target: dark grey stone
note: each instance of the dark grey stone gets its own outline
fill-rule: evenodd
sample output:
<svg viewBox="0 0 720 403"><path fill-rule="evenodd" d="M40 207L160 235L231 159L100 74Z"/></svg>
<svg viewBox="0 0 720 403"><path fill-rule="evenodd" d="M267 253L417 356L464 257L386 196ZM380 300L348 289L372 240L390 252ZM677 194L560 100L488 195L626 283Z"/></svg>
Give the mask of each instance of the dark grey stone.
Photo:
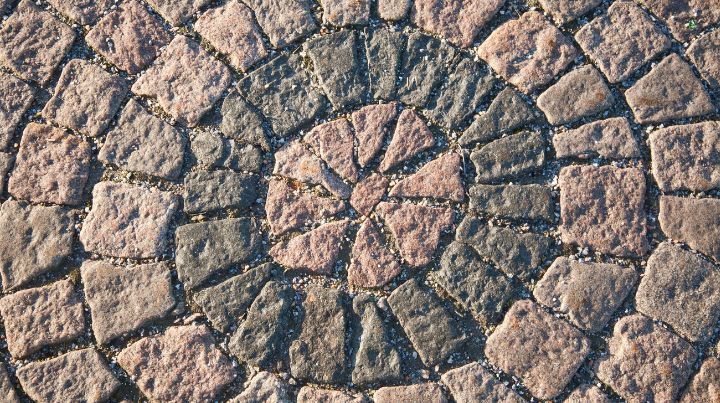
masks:
<svg viewBox="0 0 720 403"><path fill-rule="evenodd" d="M390 334L372 297L366 294L360 294L353 299L353 310L360 318L362 332L355 357L355 364L352 373L352 383L359 385L364 385L377 383L384 384L393 383L401 379L401 358L399 353L390 342Z"/></svg>
<svg viewBox="0 0 720 403"><path fill-rule="evenodd" d="M439 85L441 80L449 74L455 64L458 52L449 45L437 39L419 32L415 32L408 37L405 56L401 65L401 79L400 86L397 91L398 99L402 102L424 108L428 103L433 90Z"/></svg>
<svg viewBox="0 0 720 403"><path fill-rule="evenodd" d="M198 165L213 168L228 168L238 171L259 172L262 164L262 155L259 148L249 144L241 145L233 139L227 139L216 133L206 131L196 135L191 142L191 151Z"/></svg>
<svg viewBox="0 0 720 403"><path fill-rule="evenodd" d="M469 189L469 196L470 200L469 209L474 212L494 215L519 220L537 220L554 221L554 212L551 189L546 186L534 184L528 185L475 185Z"/></svg>
<svg viewBox="0 0 720 403"><path fill-rule="evenodd" d="M263 124L262 118L252 105L251 105L239 94L233 91L224 99L221 111L222 119L220 129L224 134L244 144L249 144L256 145L266 150L270 149Z"/></svg>
<svg viewBox="0 0 720 403"><path fill-rule="evenodd" d="M518 176L540 170L545 165L545 149L546 143L540 133L522 132L517 134L508 136L494 141L471 153L470 158L476 168L476 182L485 183Z"/></svg>
<svg viewBox="0 0 720 403"><path fill-rule="evenodd" d="M506 88L495 98L487 110L477 116L471 125L463 134L459 140L460 145L465 146L471 145L478 142L484 143L497 138L503 134L531 123L536 120L536 116L531 108L515 90L511 88Z"/></svg>
<svg viewBox="0 0 720 403"><path fill-rule="evenodd" d="M251 174L223 170L210 172L204 171L195 171L188 174L185 179L184 204L184 210L188 213L194 213L209 212L226 208L247 209L258 197L258 176Z"/></svg>
<svg viewBox="0 0 720 403"><path fill-rule="evenodd" d="M369 34L366 38L366 55L368 67L370 94L376 99L390 100L395 99L399 68L402 58L407 38L401 32L395 32L385 29L378 29Z"/></svg>

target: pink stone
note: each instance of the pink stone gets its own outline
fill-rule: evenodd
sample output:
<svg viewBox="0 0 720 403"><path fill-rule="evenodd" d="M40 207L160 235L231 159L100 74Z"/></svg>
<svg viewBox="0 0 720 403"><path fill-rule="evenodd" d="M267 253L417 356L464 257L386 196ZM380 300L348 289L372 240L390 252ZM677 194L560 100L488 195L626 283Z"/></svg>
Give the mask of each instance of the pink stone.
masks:
<svg viewBox="0 0 720 403"><path fill-rule="evenodd" d="M336 26L341 26L360 25L367 24L370 16L370 0L323 0L322 4L323 8L323 20L326 22Z"/></svg>
<svg viewBox="0 0 720 403"><path fill-rule="evenodd" d="M470 47L478 33L495 15L504 4L506 0L460 0L456 1L434 0L415 0L412 18L414 23L424 29L447 39L454 44L463 47Z"/></svg>
<svg viewBox="0 0 720 403"><path fill-rule="evenodd" d="M331 274L339 255L343 238L350 224L349 220L341 220L341 221L325 224L307 233L295 237L289 240L280 242L272 247L269 252L270 256L278 263L291 269L300 270L321 274Z"/></svg>
<svg viewBox="0 0 720 403"><path fill-rule="evenodd" d="M351 117L358 142L357 153L358 162L361 167L365 167L375 156L382 147L384 139L388 132L388 127L390 123L397 115L397 103L393 102L388 104L369 105L362 108L352 114Z"/></svg>
<svg viewBox="0 0 720 403"><path fill-rule="evenodd" d="M276 152L275 157L275 163L273 174L287 177L308 184L314 184L321 185L339 198L346 199L350 196L350 189L341 179L331 172L323 165L322 161L303 145L303 144L296 140L288 144Z"/></svg>
<svg viewBox="0 0 720 403"><path fill-rule="evenodd" d="M319 197L309 193L304 194L294 190L284 179L270 179L266 203L266 215L273 235L279 236L291 230L309 225L343 211L345 207L345 202Z"/></svg>
<svg viewBox="0 0 720 403"><path fill-rule="evenodd" d="M371 220L365 220L358 231L352 251L352 257L348 271L348 280L351 284L363 287L380 287L386 284L400 273L402 269L396 258L388 248L379 232Z"/></svg>
<svg viewBox="0 0 720 403"><path fill-rule="evenodd" d="M381 172L385 172L396 165L409 159L417 154L434 146L435 144L435 139L425 123L415 111L407 109L401 112L393 137L379 168Z"/></svg>
<svg viewBox="0 0 720 403"><path fill-rule="evenodd" d="M456 153L448 153L430 162L424 166L413 175L402 180L391 189L389 195L393 197L426 197L449 200L457 202L461 202L464 198L464 191L461 174L461 156Z"/></svg>
<svg viewBox="0 0 720 403"><path fill-rule="evenodd" d="M378 389L373 396L375 403L389 403L406 402L429 403L447 403L448 401L444 395L441 387L435 383L424 383L404 386L385 387Z"/></svg>
<svg viewBox="0 0 720 403"><path fill-rule="evenodd" d="M312 147L315 152L336 172L342 177L354 183L357 181L358 171L353 159L353 135L352 128L349 121L345 118L341 118L330 122L319 125L314 128L304 136L303 140Z"/></svg>
<svg viewBox="0 0 720 403"><path fill-rule="evenodd" d="M355 186L350 199L350 203L355 210L364 215L368 216L380 201L386 190L389 182L387 178L374 172L372 175L362 180Z"/></svg>

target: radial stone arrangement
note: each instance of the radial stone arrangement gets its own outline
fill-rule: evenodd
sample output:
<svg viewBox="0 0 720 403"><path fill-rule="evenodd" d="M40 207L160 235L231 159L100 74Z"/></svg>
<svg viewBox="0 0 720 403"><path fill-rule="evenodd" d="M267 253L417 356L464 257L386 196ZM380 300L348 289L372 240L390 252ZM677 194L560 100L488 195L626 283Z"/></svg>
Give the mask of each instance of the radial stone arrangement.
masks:
<svg viewBox="0 0 720 403"><path fill-rule="evenodd" d="M0 0L0 277L0 402L458 402L720 402L720 37L720 0Z"/></svg>

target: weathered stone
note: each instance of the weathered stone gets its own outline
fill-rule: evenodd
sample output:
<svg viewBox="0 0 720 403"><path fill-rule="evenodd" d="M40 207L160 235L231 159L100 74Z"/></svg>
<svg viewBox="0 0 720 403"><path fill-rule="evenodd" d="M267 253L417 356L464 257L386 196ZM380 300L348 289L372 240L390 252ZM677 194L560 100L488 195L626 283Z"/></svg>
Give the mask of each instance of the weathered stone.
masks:
<svg viewBox="0 0 720 403"><path fill-rule="evenodd" d="M57 207L31 206L15 201L7 200L0 207L0 227L5 228L0 233L0 271L4 291L12 290L27 283L34 278L60 266L63 261L71 255L75 236L74 227L75 223L74 214L63 208Z"/></svg>
<svg viewBox="0 0 720 403"><path fill-rule="evenodd" d="M98 159L103 162L115 165L124 170L141 172L170 180L176 180L180 175L183 167L186 142L185 136L171 125L146 111L139 103L131 99L122 111L114 128L110 130L98 155Z"/></svg>
<svg viewBox="0 0 720 403"><path fill-rule="evenodd" d="M86 251L108 256L140 259L162 256L167 250L170 235L170 227L179 204L179 198L173 193L126 184L107 182L100 182L93 188L92 207L84 222L79 237Z"/></svg>
<svg viewBox="0 0 720 403"><path fill-rule="evenodd" d="M385 177L374 172L373 174L364 179L357 184L353 190L350 200L351 206L361 214L365 216L369 216L376 206L381 200L389 184L389 180Z"/></svg>
<svg viewBox="0 0 720 403"><path fill-rule="evenodd" d="M7 73L0 72L0 150L6 150L11 144L16 130L23 116L33 102L35 94L35 90L29 85Z"/></svg>
<svg viewBox="0 0 720 403"><path fill-rule="evenodd" d="M52 78L53 73L71 47L75 39L75 34L71 28L60 21L49 12L42 10L30 0L22 0L11 15L3 23L2 29L0 29L0 62L5 66L10 68L24 79L36 81L43 85ZM37 34L42 31L42 35Z"/></svg>
<svg viewBox="0 0 720 403"><path fill-rule="evenodd" d="M418 170L416 173L400 181L390 190L389 196L394 197L425 197L448 200L458 202L464 201L464 189L462 179L462 160L460 154L451 152L431 161Z"/></svg>
<svg viewBox="0 0 720 403"><path fill-rule="evenodd" d="M345 118L341 118L336 120L318 125L308 132L303 139L328 165L331 168L343 178L353 183L357 181L358 177L358 169L354 161L354 145L353 130L349 121Z"/></svg>
<svg viewBox="0 0 720 403"><path fill-rule="evenodd" d="M385 172L397 165L410 159L416 155L432 147L436 144L434 136L420 116L414 111L410 109L405 109L400 114L393 137L381 162L379 168L380 172Z"/></svg>
<svg viewBox="0 0 720 403"><path fill-rule="evenodd" d="M531 11L525 13L518 18L504 23L487 38L478 49L478 55L488 63L499 74L522 91L528 93L548 83L569 65L576 56L577 51L569 40L539 12Z"/></svg>
<svg viewBox="0 0 720 403"><path fill-rule="evenodd" d="M518 377L533 395L542 400L552 399L562 392L584 360L590 350L590 342L582 333L567 323L542 310L539 306L529 300L524 300L514 303L502 322L486 341L485 353L492 364L512 375Z"/></svg>
<svg viewBox="0 0 720 403"><path fill-rule="evenodd" d="M272 45L279 48L284 47L316 31L318 27L313 18L309 2L305 0L250 0L245 4L252 8L260 26L268 37Z"/></svg>
<svg viewBox="0 0 720 403"><path fill-rule="evenodd" d="M459 321L439 296L432 291L421 285L417 279L411 279L394 290L388 299L388 303L424 364L429 367L443 363L454 354L463 352L468 340Z"/></svg>
<svg viewBox="0 0 720 403"><path fill-rule="evenodd" d="M345 334L347 330L347 314L344 307L345 297L341 291L328 289L315 285L307 288L307 294L303 302L303 316L300 334L297 339L292 342L289 351L291 372L294 377L316 383L340 383L346 378L345 370L347 355L345 347Z"/></svg>
<svg viewBox="0 0 720 403"><path fill-rule="evenodd" d="M649 15L634 3L629 1L620 1L612 3L606 13L596 18L579 30L575 35L576 41L595 64L611 83L616 83L626 80L637 70L649 61L667 50L672 45L670 41L655 24Z"/></svg>
<svg viewBox="0 0 720 403"><path fill-rule="evenodd" d="M231 403L259 403L263 402L274 403L291 403L289 385L277 376L269 372L261 371L251 378L249 383L241 394L229 401Z"/></svg>
<svg viewBox="0 0 720 403"><path fill-rule="evenodd" d="M437 86L448 74L455 64L459 53L448 44L428 35L418 32L408 35L407 44L400 68L400 73L403 79L397 90L397 99L407 104L423 107L428 104L433 91Z"/></svg>
<svg viewBox="0 0 720 403"><path fill-rule="evenodd" d="M154 401L213 401L223 388L235 379L236 372L228 358L215 345L214 339L208 328L202 325L171 326L161 334L144 338L129 345L117 355L117 362L132 378L145 396Z"/></svg>
<svg viewBox="0 0 720 403"><path fill-rule="evenodd" d="M709 357L704 362L699 371L694 377L682 396L681 403L706 402L711 402L720 400L720 360L714 357Z"/></svg>
<svg viewBox="0 0 720 403"><path fill-rule="evenodd" d="M176 264L179 277L186 288L196 288L216 273L247 262L254 260L261 246L262 236L259 226L255 219L249 218L230 218L221 220L187 224L177 228L176 233Z"/></svg>
<svg viewBox="0 0 720 403"><path fill-rule="evenodd" d="M130 268L116 266L108 262L96 261L87 261L80 267L85 296L91 311L93 333L98 343L104 344L128 332L134 331L166 317L176 305L169 267L166 263L145 264Z"/></svg>
<svg viewBox="0 0 720 403"><path fill-rule="evenodd" d="M9 377L5 365L0 363L0 392L5 398L7 403L20 403L20 400L16 391L15 390Z"/></svg>
<svg viewBox="0 0 720 403"><path fill-rule="evenodd" d="M162 51L151 67L144 72L135 82L132 87L132 91L138 95L151 97L157 100L158 104L176 120L191 127L197 126L201 118L215 103L221 96L232 80L229 68L214 58L196 42L183 35L178 35Z"/></svg>
<svg viewBox="0 0 720 403"><path fill-rule="evenodd" d="M380 150L389 130L390 122L394 120L397 115L397 103L393 102L388 104L379 104L366 106L353 113L351 117L357 142L357 158L358 164L362 167L367 166L373 159Z"/></svg>
<svg viewBox="0 0 720 403"><path fill-rule="evenodd" d="M686 55L696 67L702 76L712 87L716 88L720 87L720 31L713 31L693 41L686 51Z"/></svg>
<svg viewBox="0 0 720 403"><path fill-rule="evenodd" d="M634 158L640 157L640 148L634 137L629 121L623 117L618 117L598 121L587 124L575 129L557 133L552 138L557 158L574 157L586 159L598 156L611 159Z"/></svg>
<svg viewBox="0 0 720 403"><path fill-rule="evenodd" d="M264 150L270 150L270 146L267 139L262 118L252 106L236 92L232 92L224 100L221 108L222 120L220 126L221 131L226 135L244 144L250 144L259 146Z"/></svg>
<svg viewBox="0 0 720 403"><path fill-rule="evenodd" d="M270 179L268 187L267 199L265 205L266 216L272 233L277 236L298 228L315 223L321 220L332 216L344 210L346 205L341 201L333 200L316 196L311 193L298 193L285 181L281 179Z"/></svg>
<svg viewBox="0 0 720 403"><path fill-rule="evenodd" d="M489 214L519 220L544 220L550 222L554 221L554 212L552 192L550 188L542 185L532 184L528 185L475 185L469 189L469 209L478 213Z"/></svg>
<svg viewBox="0 0 720 403"><path fill-rule="evenodd" d="M296 139L283 147L275 153L275 165L273 170L273 174L287 177L304 183L310 185L321 185L337 197L345 200L351 196L351 188L346 184L337 176L328 170L319 158L312 153L306 146Z"/></svg>
<svg viewBox="0 0 720 403"><path fill-rule="evenodd" d="M68 280L63 280L46 286L25 290L3 297L0 301L0 311L3 317L8 349L13 357L17 359L26 357L46 347L72 341L84 334L86 328L83 313L83 308L81 299L75 291L72 283Z"/></svg>
<svg viewBox="0 0 720 403"><path fill-rule="evenodd" d="M83 25L92 25L96 23L99 18L115 4L112 0L47 0L51 5L63 14L75 21Z"/></svg>
<svg viewBox="0 0 720 403"><path fill-rule="evenodd" d="M588 13L600 4L602 0L539 0L540 3L545 10L550 13L556 23L561 25L572 21Z"/></svg>
<svg viewBox="0 0 720 403"><path fill-rule="evenodd" d="M291 310L295 293L291 287L271 280L262 289L257 297L248 310L245 321L241 324L236 332L231 338L229 346L230 351L242 361L263 367L271 367L287 350L287 345L285 339L290 326L291 316Z"/></svg>
<svg viewBox="0 0 720 403"><path fill-rule="evenodd" d="M479 183L486 183L514 177L540 170L545 164L545 151L546 143L541 134L526 131L496 140L471 153L470 158L476 168L477 175L475 180Z"/></svg>
<svg viewBox="0 0 720 403"><path fill-rule="evenodd" d="M514 403L521 403L526 402L511 389L495 378L491 372L481 366L479 363L475 362L449 371L442 375L441 380L448 388L456 403L491 402Z"/></svg>
<svg viewBox="0 0 720 403"><path fill-rule="evenodd" d="M323 14L323 22L338 26L363 25L368 24L370 16L370 0L322 0Z"/></svg>
<svg viewBox="0 0 720 403"><path fill-rule="evenodd" d="M506 0L492 0L488 1L478 0L465 0L453 2L447 2L439 0L415 0L412 17L415 24L425 30L438 35L461 47L468 47L472 45L475 38L479 32L495 15L504 4Z"/></svg>
<svg viewBox="0 0 720 403"><path fill-rule="evenodd" d="M596 374L601 381L608 385L624 399L634 402L649 401L673 401L690 376L694 362L697 360L697 354L690 343L639 314L635 314L620 319L614 327L613 337L608 341L609 353L597 360Z"/></svg>
<svg viewBox="0 0 720 403"><path fill-rule="evenodd" d="M454 220L454 215L452 209L441 207L430 207L412 204L404 204L381 202L376 209L378 214L390 229L402 259L411 266L418 267L430 264L439 245L441 234L452 227Z"/></svg>
<svg viewBox="0 0 720 403"><path fill-rule="evenodd" d="M662 231L670 238L676 241L683 242L692 248L713 258L720 262L720 200L711 198L699 199L670 196L660 196L660 211L658 217Z"/></svg>
<svg viewBox="0 0 720 403"><path fill-rule="evenodd" d="M467 146L477 142L486 142L494 139L505 133L521 127L534 121L536 117L529 105L520 97L516 90L509 87L499 93L485 112L477 116L471 125L462 135L459 140L460 145Z"/></svg>
<svg viewBox="0 0 720 403"><path fill-rule="evenodd" d="M372 221L368 219L362 223L357 233L352 250L352 258L349 265L347 277L349 283L358 286L371 288L384 286L401 272L402 269L396 258L388 248L382 236Z"/></svg>
<svg viewBox="0 0 720 403"><path fill-rule="evenodd" d="M121 385L106 363L104 358L93 348L87 348L70 352L55 358L44 361L30 363L18 369L17 376L24 390L36 402L76 401L99 402L108 400Z"/></svg>
<svg viewBox="0 0 720 403"><path fill-rule="evenodd" d="M714 25L720 22L720 1L716 0L691 0L680 2L679 3L671 0L643 0L642 4L649 8L650 11L664 21L669 27L671 32L676 39L681 42L686 41L697 34Z"/></svg>
<svg viewBox="0 0 720 403"><path fill-rule="evenodd" d="M8 191L17 198L31 201L35 203L48 203L72 205L80 205L83 201L83 192L88 178L92 152L90 144L79 137L65 133L64 131L45 124L31 123L25 129L15 161L14 168L8 182Z"/></svg>
<svg viewBox="0 0 720 403"><path fill-rule="evenodd" d="M260 30L256 23L251 10L241 2L235 0L218 7L209 9L198 18L194 25L195 30L210 42L215 49L227 55L231 65L242 71L246 71L257 62L266 57L268 53L264 46Z"/></svg>
<svg viewBox="0 0 720 403"><path fill-rule="evenodd" d="M662 61L624 93L625 97L638 123L664 122L668 120L694 117L712 113L715 109L709 96L699 79L695 76L690 66L676 54L671 54Z"/></svg>
<svg viewBox="0 0 720 403"><path fill-rule="evenodd" d="M12 154L0 152L0 196L2 196L4 192L6 181L8 174L13 167L14 159L15 158Z"/></svg>
<svg viewBox="0 0 720 403"><path fill-rule="evenodd" d="M447 248L440 261L441 269L433 273L433 277L440 285L446 291L466 309L470 311L484 327L488 327L498 322L505 311L511 304L519 290L503 276L501 272L483 262L473 249L459 242L453 242Z"/></svg>
<svg viewBox="0 0 720 403"><path fill-rule="evenodd" d="M266 263L242 273L216 285L200 290L194 294L194 300L202 309L214 327L223 332L229 331L245 313L264 286L272 277L274 269L272 264Z"/></svg>
<svg viewBox="0 0 720 403"><path fill-rule="evenodd" d="M638 311L650 317L670 324L676 332L693 342L704 341L711 335L720 315L720 271L717 267L696 255L668 242L664 242L658 246L648 260L645 272L636 295L636 306Z"/></svg>
<svg viewBox="0 0 720 403"><path fill-rule="evenodd" d="M480 256L490 259L496 267L511 277L518 277L523 280L533 277L536 268L549 256L553 243L552 239L539 234L527 233L521 233L509 228L493 227L488 226L485 221L468 215L459 225L456 234L456 240L468 244L474 248Z"/></svg>
<svg viewBox="0 0 720 403"><path fill-rule="evenodd" d="M340 221L325 224L309 232L278 243L270 249L269 254L276 262L290 269L304 271L319 274L331 274L339 257L344 236L350 224L349 220L345 219Z"/></svg>
<svg viewBox="0 0 720 403"><path fill-rule="evenodd" d="M561 169L559 177L561 217L560 230L563 242L577 244L583 247L590 247L602 253L624 256L643 256L649 247L646 235L645 196L645 180L643 171L637 168L619 168L611 166L596 167L592 166L572 166Z"/></svg>
<svg viewBox="0 0 720 403"><path fill-rule="evenodd" d="M553 125L559 125L571 123L584 117L595 115L608 109L614 104L615 99L600 73L591 65L585 65L566 74L556 83L543 92L537 99L537 105L545 114L549 122Z"/></svg>
<svg viewBox="0 0 720 403"><path fill-rule="evenodd" d="M439 385L435 383L425 383L405 386L383 387L377 390L373 397L374 403L414 402L421 403L447 403L448 401Z"/></svg>
<svg viewBox="0 0 720 403"><path fill-rule="evenodd" d="M385 384L395 382L401 379L402 358L396 348L391 344L389 330L381 317L380 312L372 298L366 294L359 294L353 300L353 310L360 319L361 333L358 346L354 358L354 367L352 373L352 380L355 385L363 385L379 383Z"/></svg>
<svg viewBox="0 0 720 403"><path fill-rule="evenodd" d="M599 387L593 385L589 385L585 384L575 389L562 403L610 403L613 401L608 397L601 391Z"/></svg>
<svg viewBox="0 0 720 403"><path fill-rule="evenodd" d="M258 177L252 174L242 173L237 173L230 171L195 171L188 174L185 179L184 208L186 213L198 213L224 209L238 209L243 210L248 209L257 198L258 194Z"/></svg>
<svg viewBox="0 0 720 403"><path fill-rule="evenodd" d="M625 268L615 264L589 263L578 262L566 257L559 257L553 263L536 286L533 292L535 299L540 303L566 315L570 321L581 329L590 332L600 331L607 323L611 319L612 315L632 290L638 278L637 273L631 268Z"/></svg>
<svg viewBox="0 0 720 403"><path fill-rule="evenodd" d="M148 0L161 16L167 20L173 25L177 26L183 24L188 20L204 6L210 2L210 0Z"/></svg>
<svg viewBox="0 0 720 403"><path fill-rule="evenodd" d="M78 59L72 59L64 68L52 97L45 106L42 113L45 118L61 125L66 126L89 136L97 136L104 131L120 107L128 91L127 83L123 78L110 74L102 68L89 62Z"/></svg>
<svg viewBox="0 0 720 403"><path fill-rule="evenodd" d="M394 21L399 21L405 18L409 11L411 3L410 0L378 0L377 5L377 12L380 18L387 20Z"/></svg>
<svg viewBox="0 0 720 403"><path fill-rule="evenodd" d="M131 74L137 74L148 66L160 54L160 48L166 45L171 39L170 35L156 18L148 12L142 4L135 0L131 0L119 4L113 11L101 19L99 23L87 33L85 39L87 43L106 59L119 68ZM111 0L103 0L109 3ZM58 0L58 4L63 2Z"/></svg>
<svg viewBox="0 0 720 403"><path fill-rule="evenodd" d="M368 401L361 395L354 395L341 391L326 389L320 389L307 386L303 386L298 393L297 402L300 403L364 403Z"/></svg>
<svg viewBox="0 0 720 403"><path fill-rule="evenodd" d="M366 38L366 57L368 62L369 82L370 95L376 99L382 99L389 100L394 99L397 91L396 85L406 43L406 39L405 35L399 32L394 32L387 29L378 29L371 32ZM409 8L409 0L407 6Z"/></svg>
<svg viewBox="0 0 720 403"><path fill-rule="evenodd" d="M242 171L259 173L263 162L261 151L253 145L241 145L233 139L226 139L222 135L208 131L204 131L197 134L191 141L190 146L190 150L197 163L206 167L215 168L228 168L237 171Z"/></svg>

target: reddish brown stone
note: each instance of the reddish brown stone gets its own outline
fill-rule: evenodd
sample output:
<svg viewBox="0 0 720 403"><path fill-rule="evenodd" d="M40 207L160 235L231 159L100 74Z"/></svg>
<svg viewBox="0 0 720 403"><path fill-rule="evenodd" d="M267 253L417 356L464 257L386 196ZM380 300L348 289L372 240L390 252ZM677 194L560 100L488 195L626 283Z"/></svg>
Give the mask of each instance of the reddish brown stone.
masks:
<svg viewBox="0 0 720 403"><path fill-rule="evenodd" d="M363 25L368 23L370 15L370 0L322 0L323 12L323 18L324 22L337 26Z"/></svg>
<svg viewBox="0 0 720 403"><path fill-rule="evenodd" d="M720 360L714 357L709 357L704 362L699 371L694 377L682 396L680 403L716 402L720 401Z"/></svg>
<svg viewBox="0 0 720 403"><path fill-rule="evenodd" d="M586 385L582 385L574 390L562 403L611 403L612 401L609 397L602 392L597 386Z"/></svg>
<svg viewBox="0 0 720 403"><path fill-rule="evenodd" d="M476 362L449 371L442 375L442 381L448 388L456 403L491 402L514 403L521 403L526 402L518 394L494 377L492 373Z"/></svg>
<svg viewBox="0 0 720 403"><path fill-rule="evenodd" d="M720 0L687 0L683 1L667 0L643 0L642 4L649 8L652 13L662 19L668 26L674 37L679 41L685 41L708 28L720 22Z"/></svg>
<svg viewBox="0 0 720 403"><path fill-rule="evenodd" d="M544 9L552 15L554 21L559 24L564 24L572 21L589 12L600 4L602 0L538 0Z"/></svg>
<svg viewBox="0 0 720 403"><path fill-rule="evenodd" d="M65 133L64 131L47 125L30 123L24 131L14 169L8 183L8 191L17 198L31 201L35 203L48 203L74 205L82 204L83 199L83 193L88 177L91 158L91 145L79 137Z"/></svg>
<svg viewBox="0 0 720 403"><path fill-rule="evenodd" d="M381 200L388 186L389 180L380 174L374 173L372 175L362 180L355 186L350 199L350 203L354 209L368 217L375 207Z"/></svg>
<svg viewBox="0 0 720 403"><path fill-rule="evenodd" d="M460 155L456 153L448 153L428 163L414 174L398 182L389 192L389 196L396 197L428 197L438 199L443 199L460 202L464 199L464 190L461 173L462 169L461 165L462 161Z"/></svg>
<svg viewBox="0 0 720 403"><path fill-rule="evenodd" d="M425 123L416 112L410 109L405 109L400 114L392 140L379 167L380 172L385 172L402 162L406 161L419 153L428 149L435 145L435 139Z"/></svg>
<svg viewBox="0 0 720 403"><path fill-rule="evenodd" d="M715 30L693 41L687 50L686 55L697 68L701 75L712 87L716 88L720 87L720 30Z"/></svg>
<svg viewBox="0 0 720 403"><path fill-rule="evenodd" d="M388 132L390 123L397 115L397 103L390 103L388 104L368 105L353 113L351 117L358 143L357 148L357 159L360 166L364 167L374 158L378 151L382 148L383 142Z"/></svg>
<svg viewBox="0 0 720 403"><path fill-rule="evenodd" d="M180 25L184 23L189 19L201 8L210 2L210 0L148 0L151 4L158 12L161 15L173 25Z"/></svg>
<svg viewBox="0 0 720 403"><path fill-rule="evenodd" d="M544 112L549 122L553 125L559 125L571 123L581 118L597 114L611 107L615 100L613 96L600 73L591 65L586 65L564 75L559 81L550 87L537 98L537 106Z"/></svg>
<svg viewBox="0 0 720 403"><path fill-rule="evenodd" d="M418 384L405 386L383 387L377 390L373 396L374 403L388 403L405 402L428 403L447 403L448 401L439 385L435 383L425 383L423 384Z"/></svg>
<svg viewBox="0 0 720 403"><path fill-rule="evenodd" d="M325 167L320 159L316 156L304 145L298 141L293 141L282 148L275 153L275 165L273 170L273 174L287 177L308 184L312 185L316 184L324 187L336 196L343 199L350 197L350 188L338 177L332 173Z"/></svg>
<svg viewBox="0 0 720 403"><path fill-rule="evenodd" d="M276 47L284 47L314 32L318 27L313 18L310 7L309 2L305 0L248 0L246 3L254 12L259 24L269 39L271 44Z"/></svg>
<svg viewBox="0 0 720 403"><path fill-rule="evenodd" d="M5 150L11 145L16 129L22 117L33 102L35 91L32 87L11 75L0 71L0 150Z"/></svg>
<svg viewBox="0 0 720 403"><path fill-rule="evenodd" d="M386 20L395 21L399 21L403 19L407 16L411 4L410 0L378 0L377 5L377 10L379 17Z"/></svg>
<svg viewBox="0 0 720 403"><path fill-rule="evenodd" d="M558 158L570 157L587 158L598 156L611 159L636 158L640 156L640 148L634 137L628 118L618 117L593 122L572 130L556 133L553 138L553 144Z"/></svg>
<svg viewBox="0 0 720 403"><path fill-rule="evenodd" d="M316 196L310 193L302 193L293 189L284 179L270 179L268 187L268 192L265 207L266 214L271 231L274 235L279 236L291 230L311 225L321 220L336 214L344 210L345 206L344 202Z"/></svg>
<svg viewBox="0 0 720 403"><path fill-rule="evenodd" d="M461 47L470 47L478 33L495 15L504 4L506 0L463 0L450 2L439 0L415 0L412 17L415 24L425 30L438 35Z"/></svg>
<svg viewBox="0 0 720 403"><path fill-rule="evenodd" d="M15 390L9 377L7 373L6 368L4 364L0 364L0 394L5 397L7 403L20 403L19 397Z"/></svg>
<svg viewBox="0 0 720 403"><path fill-rule="evenodd" d="M289 240L280 242L272 247L269 252L270 256L278 263L291 269L300 270L321 274L331 274L342 248L343 238L350 224L349 220L341 220L341 221L325 224L307 233L295 237Z"/></svg>
<svg viewBox="0 0 720 403"><path fill-rule="evenodd" d="M385 243L382 236L371 220L366 220L362 224L356 236L355 242L352 249L352 257L348 271L348 282L354 285L371 288L384 286L401 272L401 267L397 260Z"/></svg>
<svg viewBox="0 0 720 403"><path fill-rule="evenodd" d="M341 118L330 122L319 125L314 128L304 136L303 140L312 147L315 152L336 172L342 177L354 183L357 181L358 174L358 170L353 158L353 135L352 128L349 121L345 118Z"/></svg>
<svg viewBox="0 0 720 403"><path fill-rule="evenodd" d="M720 199L706 198L700 199L671 196L660 196L660 209L658 217L662 231L670 238L676 241L683 242L694 249L720 261Z"/></svg>
<svg viewBox="0 0 720 403"><path fill-rule="evenodd" d="M363 395L354 395L341 391L326 389L319 389L308 386L304 386L300 390L297 397L297 403L363 403L367 401Z"/></svg>
<svg viewBox="0 0 720 403"><path fill-rule="evenodd" d="M92 25L106 12L116 3L112 0L48 0L49 3L60 12L73 20L78 22L83 25Z"/></svg>

